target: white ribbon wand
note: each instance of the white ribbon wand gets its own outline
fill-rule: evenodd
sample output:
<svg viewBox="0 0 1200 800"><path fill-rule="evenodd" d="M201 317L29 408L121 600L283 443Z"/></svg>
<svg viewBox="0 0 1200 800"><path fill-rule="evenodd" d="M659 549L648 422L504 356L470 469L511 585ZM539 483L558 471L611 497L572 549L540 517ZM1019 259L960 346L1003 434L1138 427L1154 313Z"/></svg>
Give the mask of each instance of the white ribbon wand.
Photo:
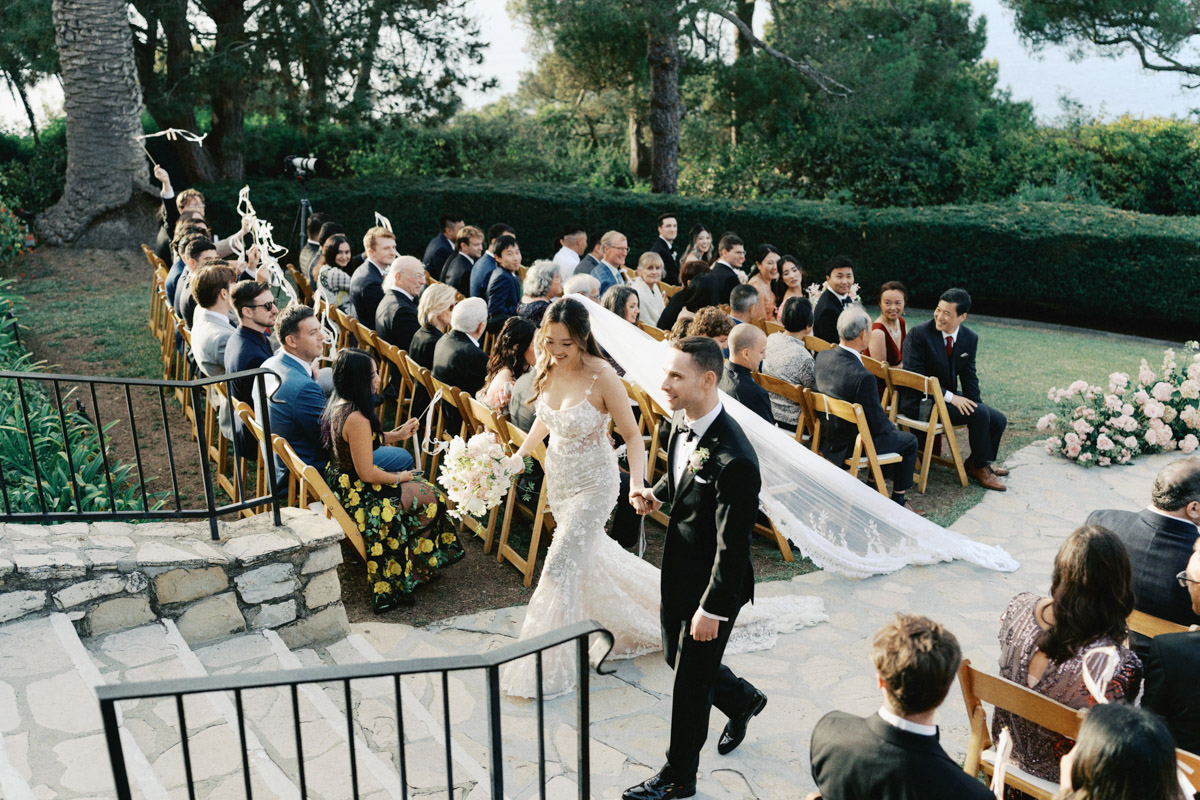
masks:
<svg viewBox="0 0 1200 800"><path fill-rule="evenodd" d="M146 147L144 141L150 138L161 137L165 137L170 141L176 141L180 139L194 143L202 147L202 142L206 138L207 134L200 135L181 129L170 128L160 132L140 135L135 137L147 156L156 167L159 166Z"/></svg>
<svg viewBox="0 0 1200 800"><path fill-rule="evenodd" d="M378 212L374 213L376 225L384 227L389 231L393 231L392 225L389 220Z"/></svg>
<svg viewBox="0 0 1200 800"><path fill-rule="evenodd" d="M279 286L288 297L290 302L299 302L298 298L280 267L277 255L286 252L286 248L279 245L273 240L273 225L258 218L249 197L249 189L248 185L240 189L237 209L242 218L248 215L254 218L252 233L259 255L261 265L267 267L271 285ZM240 257L245 254L240 234L234 237L233 247Z"/></svg>

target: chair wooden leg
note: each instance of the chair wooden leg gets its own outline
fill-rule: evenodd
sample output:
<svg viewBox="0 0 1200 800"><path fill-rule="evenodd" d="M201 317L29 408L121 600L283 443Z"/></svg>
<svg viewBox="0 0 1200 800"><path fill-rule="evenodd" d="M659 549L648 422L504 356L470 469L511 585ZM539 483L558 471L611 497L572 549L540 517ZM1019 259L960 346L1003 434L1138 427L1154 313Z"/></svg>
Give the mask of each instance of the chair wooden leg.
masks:
<svg viewBox="0 0 1200 800"><path fill-rule="evenodd" d="M546 493L544 489L540 494L537 508L528 553L525 559L524 571L524 585L527 587L531 585L532 579L536 564L541 533L544 523L546 503Z"/></svg>
<svg viewBox="0 0 1200 800"><path fill-rule="evenodd" d="M923 494L926 492L928 478L932 461L933 449L935 437L932 433L927 433L923 450L921 462L921 467L918 479L918 491Z"/></svg>
<svg viewBox="0 0 1200 800"><path fill-rule="evenodd" d="M768 520L768 525L756 524L754 529L756 533L765 537L773 540L778 547L782 556L785 561L790 562L794 561L794 557L787 539L782 534L774 524L774 523Z"/></svg>
<svg viewBox="0 0 1200 800"><path fill-rule="evenodd" d="M961 485L966 488L968 481L964 463L958 444L956 436L952 427L947 427L946 437L949 448L951 452Z"/></svg>
<svg viewBox="0 0 1200 800"><path fill-rule="evenodd" d="M516 501L515 490L509 492L506 504L504 517L501 528L497 549L496 561L499 563L503 561L505 550L508 549L508 540Z"/></svg>

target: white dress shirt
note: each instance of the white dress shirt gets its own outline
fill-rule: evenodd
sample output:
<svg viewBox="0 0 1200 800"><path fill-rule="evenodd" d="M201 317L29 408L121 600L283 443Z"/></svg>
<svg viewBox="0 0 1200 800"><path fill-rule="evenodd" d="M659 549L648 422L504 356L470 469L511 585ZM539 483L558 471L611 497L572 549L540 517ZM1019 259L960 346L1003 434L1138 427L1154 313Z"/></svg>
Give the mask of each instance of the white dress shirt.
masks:
<svg viewBox="0 0 1200 800"><path fill-rule="evenodd" d="M1191 519L1177 517L1164 511L1152 505L1147 506L1147 510L1169 519L1186 521L1191 523ZM1200 530L1200 525L1195 526Z"/></svg>
<svg viewBox="0 0 1200 800"><path fill-rule="evenodd" d="M580 261L580 256L570 248L564 246L553 256L553 262L557 265L564 284L573 274Z"/></svg>
<svg viewBox="0 0 1200 800"><path fill-rule="evenodd" d="M878 714L883 720L894 727L907 732L919 735L928 736L937 736L938 732L937 726L926 725L913 722L898 716L885 706L879 709Z"/></svg>
<svg viewBox="0 0 1200 800"><path fill-rule="evenodd" d="M851 353L862 363L862 354L859 352L839 342L838 347L847 351Z"/></svg>

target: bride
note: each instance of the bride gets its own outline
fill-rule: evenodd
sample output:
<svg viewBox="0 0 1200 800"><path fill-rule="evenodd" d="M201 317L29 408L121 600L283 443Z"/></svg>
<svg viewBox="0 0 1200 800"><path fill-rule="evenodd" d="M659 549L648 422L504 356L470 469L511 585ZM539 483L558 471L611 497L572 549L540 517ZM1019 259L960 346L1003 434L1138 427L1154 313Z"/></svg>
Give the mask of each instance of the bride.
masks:
<svg viewBox="0 0 1200 800"><path fill-rule="evenodd" d="M610 417L626 443L631 488L643 487L645 456L643 441L622 382L600 352L591 332L589 311L582 302L568 297L556 301L546 310L538 335L540 349L535 375L536 420L513 462L532 452L549 434L545 470L549 503L557 524L537 587L527 607L520 635L522 641L586 619L596 620L614 635L611 658L631 658L661 649L660 614L660 570L626 550L605 534L604 526L619 496L618 459L607 434ZM758 601L756 613L743 613L726 652L731 653L770 647L777 633L826 619L820 599L785 597ZM571 645L561 645L543 653L543 690L546 697L571 691L576 685L576 653ZM501 686L508 695L523 697L537 696L536 661L529 656L504 667Z"/></svg>

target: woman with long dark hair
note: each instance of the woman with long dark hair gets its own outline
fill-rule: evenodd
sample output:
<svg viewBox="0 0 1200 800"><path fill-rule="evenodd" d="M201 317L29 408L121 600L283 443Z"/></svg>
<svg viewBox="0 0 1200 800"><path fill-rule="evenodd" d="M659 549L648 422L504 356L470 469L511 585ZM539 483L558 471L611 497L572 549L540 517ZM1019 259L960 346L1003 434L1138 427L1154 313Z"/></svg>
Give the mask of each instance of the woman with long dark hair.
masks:
<svg viewBox="0 0 1200 800"><path fill-rule="evenodd" d="M1138 707L1120 704L1101 704L1091 709L1084 718L1075 747L1060 762L1060 791L1055 800L1183 800L1176 764L1175 742L1163 721L1153 713Z"/></svg>
<svg viewBox="0 0 1200 800"><path fill-rule="evenodd" d="M671 330L679 319L692 318L702 307L720 304L718 287L711 274L711 268L701 260L693 260L684 263L680 273L682 288L669 299L663 312L658 319L657 327L663 330Z"/></svg>
<svg viewBox="0 0 1200 800"><path fill-rule="evenodd" d="M367 555L367 577L374 610L379 613L400 605L412 605L414 588L438 576L442 568L462 558L464 552L446 512L446 498L436 486L407 470L395 474L374 466L373 450L400 440L400 431L383 431L373 403L379 388L379 375L373 357L361 350L350 347L339 352L333 364L333 389L324 416L331 456L324 478L363 536Z"/></svg>
<svg viewBox="0 0 1200 800"><path fill-rule="evenodd" d="M1108 702L1133 702L1142 684L1142 663L1123 643L1127 636L1126 619L1134 607L1129 557L1121 540L1106 528L1089 524L1070 533L1055 557L1049 598L1025 592L1014 597L1000 620L1000 676L1032 689L1073 708L1088 708L1098 703L1085 681L1085 669L1102 688ZM1013 741L1012 759L1024 770L1042 779L1057 780L1060 759L1073 746L1070 740L1000 709L994 715L993 732L998 737L1002 727L1009 727Z"/></svg>
<svg viewBox="0 0 1200 800"><path fill-rule="evenodd" d="M696 224L689 233L689 243L680 260L681 265L691 260L699 260L711 266L716 256L712 234L707 227L701 224Z"/></svg>
<svg viewBox="0 0 1200 800"><path fill-rule="evenodd" d="M493 411L503 411L508 405L515 382L533 367L536 362L534 342L538 327L527 318L516 316L507 320L495 340L488 362L484 388L480 390L479 399L487 404Z"/></svg>
<svg viewBox="0 0 1200 800"><path fill-rule="evenodd" d="M775 266L779 277L771 283L776 305L776 319L780 317L785 303L793 297L807 299L803 285L805 274L796 257L792 255L782 255Z"/></svg>
<svg viewBox="0 0 1200 800"><path fill-rule="evenodd" d="M747 283L755 287L759 295L759 300L754 319L776 319L776 306L774 286L779 277L778 266L781 256L779 250L773 245L765 243L758 246L754 266L751 270Z"/></svg>
<svg viewBox="0 0 1200 800"><path fill-rule="evenodd" d="M323 300L337 307L344 313L352 315L352 305L349 294L352 271L349 267L353 255L351 246L346 236L341 234L334 234L325 240L314 268L316 273L317 295Z"/></svg>

